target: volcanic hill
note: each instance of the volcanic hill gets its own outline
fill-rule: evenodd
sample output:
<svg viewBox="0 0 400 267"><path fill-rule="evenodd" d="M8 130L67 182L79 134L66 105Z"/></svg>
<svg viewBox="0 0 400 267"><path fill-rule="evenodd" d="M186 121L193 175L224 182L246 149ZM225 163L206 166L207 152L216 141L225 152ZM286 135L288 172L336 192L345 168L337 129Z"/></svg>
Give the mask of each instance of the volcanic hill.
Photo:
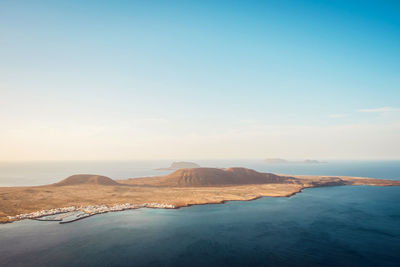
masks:
<svg viewBox="0 0 400 267"><path fill-rule="evenodd" d="M262 173L246 168L229 168L225 169L213 168L187 168L177 170L169 175L151 178L136 178L120 181L121 183L141 185L164 186L190 187L205 186L232 185L260 184L281 183L298 183L296 178L285 176L280 176L270 173Z"/></svg>
<svg viewBox="0 0 400 267"><path fill-rule="evenodd" d="M79 174L77 175L73 175L59 182L54 184L56 186L62 186L81 185L85 184L102 185L121 185L109 177L104 176L89 174Z"/></svg>

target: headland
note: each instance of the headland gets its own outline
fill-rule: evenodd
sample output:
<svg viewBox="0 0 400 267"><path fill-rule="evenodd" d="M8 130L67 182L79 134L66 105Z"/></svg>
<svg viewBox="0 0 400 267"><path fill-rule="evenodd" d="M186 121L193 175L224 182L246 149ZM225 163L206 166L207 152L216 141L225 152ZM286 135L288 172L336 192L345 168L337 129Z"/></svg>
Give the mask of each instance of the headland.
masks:
<svg viewBox="0 0 400 267"><path fill-rule="evenodd" d="M287 197L295 194L306 188L330 186L360 185L383 186L400 186L400 181L368 178L361 177L281 175L270 173L263 173L244 168L229 168L225 169L211 168L189 168L187 169L179 169L169 175L121 180L116 180L100 175L83 174L71 176L57 183L43 186L19 187L0 187L0 222L4 223L25 219L36 219L57 221L61 223L70 222L97 214L108 212L147 207L148 208L178 208L193 205L222 203L237 200L243 201L252 200L262 197Z"/></svg>

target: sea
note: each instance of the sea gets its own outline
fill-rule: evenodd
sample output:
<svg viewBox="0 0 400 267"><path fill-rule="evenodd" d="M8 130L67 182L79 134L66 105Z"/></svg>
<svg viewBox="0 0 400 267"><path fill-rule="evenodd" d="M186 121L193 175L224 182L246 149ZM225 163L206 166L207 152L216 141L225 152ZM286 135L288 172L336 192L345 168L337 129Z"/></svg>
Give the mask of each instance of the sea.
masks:
<svg viewBox="0 0 400 267"><path fill-rule="evenodd" d="M69 224L26 220L0 225L0 266L400 266L400 187L346 186L311 188L290 197L265 197L252 201L233 201L222 204L202 205L172 210L156 209L141 209L97 215ZM171 161L150 161L102 162L74 161L64 162L0 162L0 186L39 185L53 183L77 173L91 173L104 175L114 179L121 179L166 174L170 172L154 169L169 166ZM213 167L247 167L259 171L286 174L335 175L358 176L400 180L400 161L337 161L315 164L296 163L268 164L255 160L220 161L195 161L202 166Z"/></svg>

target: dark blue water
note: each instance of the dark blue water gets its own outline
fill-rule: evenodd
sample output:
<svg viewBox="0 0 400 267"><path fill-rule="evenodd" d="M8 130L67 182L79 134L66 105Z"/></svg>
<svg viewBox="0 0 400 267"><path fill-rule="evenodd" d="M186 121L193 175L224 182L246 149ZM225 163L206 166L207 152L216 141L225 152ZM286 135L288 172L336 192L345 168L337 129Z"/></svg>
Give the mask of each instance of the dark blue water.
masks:
<svg viewBox="0 0 400 267"><path fill-rule="evenodd" d="M344 186L308 189L290 198L264 198L249 202L230 202L226 204L196 206L175 210L164 210L142 209L99 215L69 224L62 225L52 222L22 221L0 226L0 266L400 266L400 187ZM257 170L293 174L316 174L362 176L395 179L400 177L400 162L337 162L325 164L296 164L266 165L259 162L220 162L201 162L205 166L246 166ZM46 180L57 174L63 175L83 169L123 176L154 172L153 165L142 166L129 163L100 163L37 164L30 163L17 168L7 165L3 177L22 177L22 173L34 170L31 175L39 177L41 173L47 173ZM19 183L24 180L8 179ZM114 167L120 167L113 172Z"/></svg>
<svg viewBox="0 0 400 267"><path fill-rule="evenodd" d="M230 202L226 204L197 206L175 210L161 210L143 209L100 215L70 224L62 225L51 222L23 221L0 226L0 258L3 266L254 266L307 266L311 265L334 266L400 266L400 187L391 187L345 186L339 187L309 189L290 198L264 198L250 202Z"/></svg>

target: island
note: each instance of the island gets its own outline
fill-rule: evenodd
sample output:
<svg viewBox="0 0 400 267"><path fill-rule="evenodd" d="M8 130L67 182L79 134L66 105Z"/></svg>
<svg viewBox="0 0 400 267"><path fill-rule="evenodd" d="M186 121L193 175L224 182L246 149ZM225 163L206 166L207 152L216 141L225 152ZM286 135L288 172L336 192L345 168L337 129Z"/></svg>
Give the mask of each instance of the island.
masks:
<svg viewBox="0 0 400 267"><path fill-rule="evenodd" d="M40 186L20 187L0 187L0 223L6 223L24 219L31 219L51 221L56 221L60 223L68 223L101 213L141 208L164 208L168 209L185 207L193 205L222 203L237 200L243 201L252 200L262 197L288 197L300 192L306 188L333 186L360 185L381 186L400 186L400 181L359 177L335 176L318 176L286 175L258 172L254 170L239 167L222 169L216 168L191 168L179 169L169 175L121 180L114 180L106 176L86 174L74 175L54 184Z"/></svg>
<svg viewBox="0 0 400 267"><path fill-rule="evenodd" d="M309 159L297 161L291 161L283 159L277 158L269 158L264 160L264 163L269 164L286 164L291 163L308 164L316 164L325 163L327 162L315 160Z"/></svg>
<svg viewBox="0 0 400 267"><path fill-rule="evenodd" d="M155 170L159 170L166 171L171 170L176 170L184 168L200 168L200 165L197 164L192 162L186 162L180 161L182 162L174 162L169 166L171 167L165 168L159 168Z"/></svg>

